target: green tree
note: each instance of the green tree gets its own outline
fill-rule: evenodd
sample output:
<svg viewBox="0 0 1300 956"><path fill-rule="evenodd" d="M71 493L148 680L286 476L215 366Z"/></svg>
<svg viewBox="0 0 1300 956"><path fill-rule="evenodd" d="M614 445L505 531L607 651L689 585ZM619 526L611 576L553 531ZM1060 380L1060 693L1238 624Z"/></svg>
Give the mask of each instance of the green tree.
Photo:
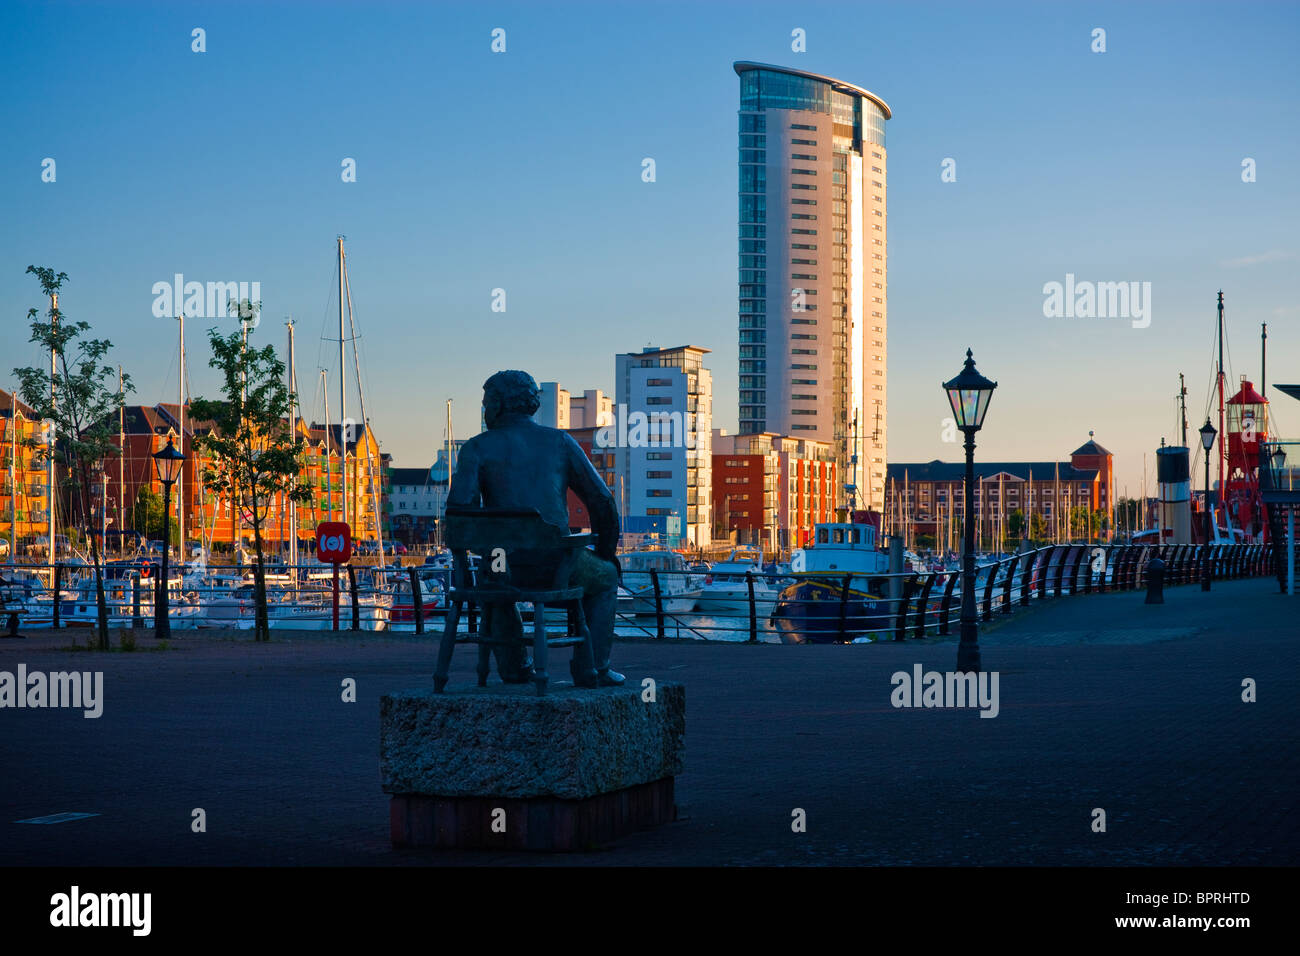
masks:
<svg viewBox="0 0 1300 956"><path fill-rule="evenodd" d="M211 430L195 439L195 446L208 458L201 477L206 488L219 498L229 500L252 528L255 559L256 640L269 640L262 531L269 507L277 493L297 502L309 501L312 488L299 482L302 455L306 452L305 441L290 434L287 425L291 399L285 382L285 366L270 345L260 350L247 347L247 338L261 304L242 300L237 309L245 327L223 338L215 328L208 331L213 354L210 366L222 373L222 400L195 399L190 405L194 421L211 421Z"/></svg>
<svg viewBox="0 0 1300 956"><path fill-rule="evenodd" d="M1029 527L1030 525L1030 537L1035 541L1043 541L1048 537L1049 531L1048 523L1042 514L1035 512L1030 515Z"/></svg>
<svg viewBox="0 0 1300 956"><path fill-rule="evenodd" d="M128 515L131 529L137 531L147 540L153 539L163 525L163 500L161 495L146 487L140 487L135 502L131 505ZM169 512L167 519L167 528L166 539L170 544L179 545L179 524Z"/></svg>
<svg viewBox="0 0 1300 956"><path fill-rule="evenodd" d="M1024 511L1017 509L1011 512L1007 517L1007 534L1010 539L1015 540L1022 537L1026 528L1026 521Z"/></svg>
<svg viewBox="0 0 1300 956"><path fill-rule="evenodd" d="M98 645L101 650L109 649L108 618L101 558L102 543L91 526L91 466L121 452L113 442L110 425L124 402L116 387L117 371L103 360L112 346L108 340L82 338L91 329L87 321L68 322L57 305L57 298L68 277L49 268L28 265L26 273L36 275L44 295L50 300L49 323L40 320L40 311L32 307L27 313L31 331L30 341L54 356L53 371L43 367L14 368L22 399L32 407L38 417L52 423L53 432L47 445L33 437L26 441L46 461L50 456L63 468L64 482L79 498L81 516L88 525L85 532L91 543L96 590ZM133 390L128 377L122 376L122 391Z"/></svg>

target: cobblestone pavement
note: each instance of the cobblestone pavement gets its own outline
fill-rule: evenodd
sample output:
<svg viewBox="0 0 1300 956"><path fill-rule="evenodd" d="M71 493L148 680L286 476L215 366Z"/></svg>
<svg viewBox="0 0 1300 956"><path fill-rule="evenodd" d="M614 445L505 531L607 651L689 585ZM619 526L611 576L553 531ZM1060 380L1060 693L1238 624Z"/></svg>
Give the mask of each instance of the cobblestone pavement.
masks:
<svg viewBox="0 0 1300 956"><path fill-rule="evenodd" d="M98 720L71 710L0 709L0 863L56 865L543 864L1145 864L1297 864L1300 727L1293 714L1300 680L1300 601L1279 594L1272 578L1219 582L1208 596L1193 586L1169 589L1164 606L1144 606L1142 593L1083 595L1050 601L993 624L982 636L984 668L999 673L1000 714L982 720L974 709L895 709L890 702L894 671L952 669L956 647L950 639L853 646L759 646L643 641L618 644L614 663L630 677L682 680L687 687L687 770L678 780L679 822L625 838L605 851L560 857L391 850L378 769L378 697L389 690L428 684L435 639L412 636L297 634L259 646L248 638L176 634L168 650L101 654L66 650L88 631L32 632L25 641L0 640L0 670L103 670L105 710ZM99 815L44 827L13 822L68 810ZM471 681L473 654L459 652L452 681ZM207 833L191 833L191 810L206 810ZM341 681L356 679L357 703L342 702ZM1257 703L1242 702L1242 679L1257 681ZM1106 810L1106 833L1091 831L1094 807ZM806 811L807 833L791 832L795 808Z"/></svg>

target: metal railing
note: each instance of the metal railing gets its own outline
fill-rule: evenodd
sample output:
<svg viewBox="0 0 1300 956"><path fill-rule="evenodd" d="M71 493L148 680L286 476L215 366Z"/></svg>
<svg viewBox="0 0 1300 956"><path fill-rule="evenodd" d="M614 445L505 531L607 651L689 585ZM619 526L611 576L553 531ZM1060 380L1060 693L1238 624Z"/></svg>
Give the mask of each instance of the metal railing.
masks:
<svg viewBox="0 0 1300 956"><path fill-rule="evenodd" d="M866 574L826 572L754 572L713 575L705 571L650 570L625 573L615 625L621 636L678 637L719 641L814 643L909 639L954 634L963 608L960 570ZM1271 574L1275 553L1273 544L1149 545L1050 545L991 561L978 568L975 613L985 623L1035 602L1070 595L1146 588L1152 561L1162 559L1166 587L1199 583L1206 559L1212 580ZM160 587L160 563L156 560L106 561L103 568L110 627L151 627L160 601L165 602L173 630L212 628L251 629L254 625L253 567L246 565L171 566L167 587ZM339 569L339 630L400 630L417 634L442 633L450 571L428 565L380 568L354 562ZM94 626L98 617L93 568L79 563L0 565L0 614L17 615L24 627ZM334 630L333 575L329 565L267 563L268 620L272 630ZM478 609L470 606L461 627L477 630Z"/></svg>
<svg viewBox="0 0 1300 956"><path fill-rule="evenodd" d="M712 610L706 587L694 611L670 611L665 604L676 596L688 595L705 572L647 571L651 585L633 593L632 600L640 609L620 611L619 621L657 639L675 636L753 641L779 639L789 643L849 642L858 639L897 640L954 634L962 612L961 570L861 574L812 572L787 574L747 571L728 610ZM993 560L977 568L976 617L985 623L1034 602L1075 594L1147 588L1150 563L1159 557L1164 563L1164 584L1170 586L1199 583L1205 558L1213 580L1270 574L1273 551L1272 544L1202 545L1071 545L1049 546Z"/></svg>

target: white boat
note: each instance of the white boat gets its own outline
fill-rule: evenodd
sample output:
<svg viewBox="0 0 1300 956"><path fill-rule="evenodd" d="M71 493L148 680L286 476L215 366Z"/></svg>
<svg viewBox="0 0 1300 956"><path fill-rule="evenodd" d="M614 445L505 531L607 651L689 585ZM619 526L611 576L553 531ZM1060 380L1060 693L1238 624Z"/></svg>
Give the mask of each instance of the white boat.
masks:
<svg viewBox="0 0 1300 956"><path fill-rule="evenodd" d="M755 548L735 548L726 560L715 564L700 586L696 606L699 613L709 614L748 613L750 602L747 576L752 572L754 600L757 614L764 619L771 614L781 590L777 575L766 575L762 569L762 553Z"/></svg>
<svg viewBox="0 0 1300 956"><path fill-rule="evenodd" d="M642 615L653 615L657 613L654 585L649 571L654 570L658 576L661 602L665 613L688 613L694 610L701 594L695 575L689 573L682 555L670 550L655 549L624 553L618 557L623 570L623 584L620 590L619 611Z"/></svg>

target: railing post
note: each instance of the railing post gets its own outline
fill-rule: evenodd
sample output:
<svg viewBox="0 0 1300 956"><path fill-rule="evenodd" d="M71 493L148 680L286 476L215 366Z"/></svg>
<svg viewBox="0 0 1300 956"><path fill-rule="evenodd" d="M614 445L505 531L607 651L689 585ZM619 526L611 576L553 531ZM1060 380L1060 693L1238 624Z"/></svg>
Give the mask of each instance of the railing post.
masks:
<svg viewBox="0 0 1300 956"><path fill-rule="evenodd" d="M52 577L53 585L53 595L52 610L53 614L52 623L52 627L57 630L61 625L61 605L60 598L62 574L63 566L56 561L53 565Z"/></svg>
<svg viewBox="0 0 1300 956"><path fill-rule="evenodd" d="M991 607L992 593L994 588L998 570L1002 562L995 562L988 567L989 575L985 584L982 602L982 613L979 619L986 622L991 620Z"/></svg>
<svg viewBox="0 0 1300 956"><path fill-rule="evenodd" d="M1057 568L1054 589L1054 596L1059 597L1062 593L1064 576L1067 560L1072 550L1071 546L1064 546Z"/></svg>
<svg viewBox="0 0 1300 956"><path fill-rule="evenodd" d="M925 637L926 618L931 591L937 574L931 571L926 576L917 605L917 617L915 627L915 638L920 639Z"/></svg>
<svg viewBox="0 0 1300 956"><path fill-rule="evenodd" d="M757 622L755 596L754 588L753 571L751 569L746 571L746 578L748 594L749 616L749 642L757 642Z"/></svg>
<svg viewBox="0 0 1300 956"><path fill-rule="evenodd" d="M360 631L360 611L356 573L355 566L350 563L346 566L347 568L349 583L349 588L351 599L351 631Z"/></svg>
<svg viewBox="0 0 1300 956"><path fill-rule="evenodd" d="M1088 549L1086 545L1080 545L1075 548L1073 554L1073 560L1071 568L1068 594L1072 595L1078 593L1079 587L1079 570L1081 561Z"/></svg>
<svg viewBox="0 0 1300 956"><path fill-rule="evenodd" d="M422 592L416 566L412 565L408 569L412 592L412 600L414 619L414 629L416 634L422 635L424 631L424 624Z"/></svg>
<svg viewBox="0 0 1300 956"><path fill-rule="evenodd" d="M1027 559L1023 568L1020 586L1020 596L1019 601L1022 606L1027 606L1030 601L1030 588L1032 583L1033 573L1040 554L1039 549L1026 553Z"/></svg>
<svg viewBox="0 0 1300 956"><path fill-rule="evenodd" d="M902 591L895 626L895 641L906 640L906 625L911 599L915 591L915 582L916 578L915 574L910 574L903 580Z"/></svg>
<svg viewBox="0 0 1300 956"><path fill-rule="evenodd" d="M132 629L139 629L143 627L143 621L141 611L141 584L139 572L135 571L131 575L132 583Z"/></svg>
<svg viewBox="0 0 1300 956"><path fill-rule="evenodd" d="M1014 587L1015 577L1015 571L1020 558L1019 553L1011 558L1008 568L1004 588L1003 599L1001 609L1003 614L1010 614L1012 611L1012 592Z"/></svg>
<svg viewBox="0 0 1300 956"><path fill-rule="evenodd" d="M653 588L655 604L657 634L657 638L661 639L665 638L665 621L661 590L657 569L651 568L649 572Z"/></svg>
<svg viewBox="0 0 1300 956"><path fill-rule="evenodd" d="M961 573L959 570L948 571L948 579L946 583L940 609L939 630L939 635L948 635L950 631L949 624L952 596Z"/></svg>
<svg viewBox="0 0 1300 956"><path fill-rule="evenodd" d="M838 637L841 642L845 642L847 638L847 625L846 620L848 599L851 588L852 574L845 574L840 593L838 631Z"/></svg>

